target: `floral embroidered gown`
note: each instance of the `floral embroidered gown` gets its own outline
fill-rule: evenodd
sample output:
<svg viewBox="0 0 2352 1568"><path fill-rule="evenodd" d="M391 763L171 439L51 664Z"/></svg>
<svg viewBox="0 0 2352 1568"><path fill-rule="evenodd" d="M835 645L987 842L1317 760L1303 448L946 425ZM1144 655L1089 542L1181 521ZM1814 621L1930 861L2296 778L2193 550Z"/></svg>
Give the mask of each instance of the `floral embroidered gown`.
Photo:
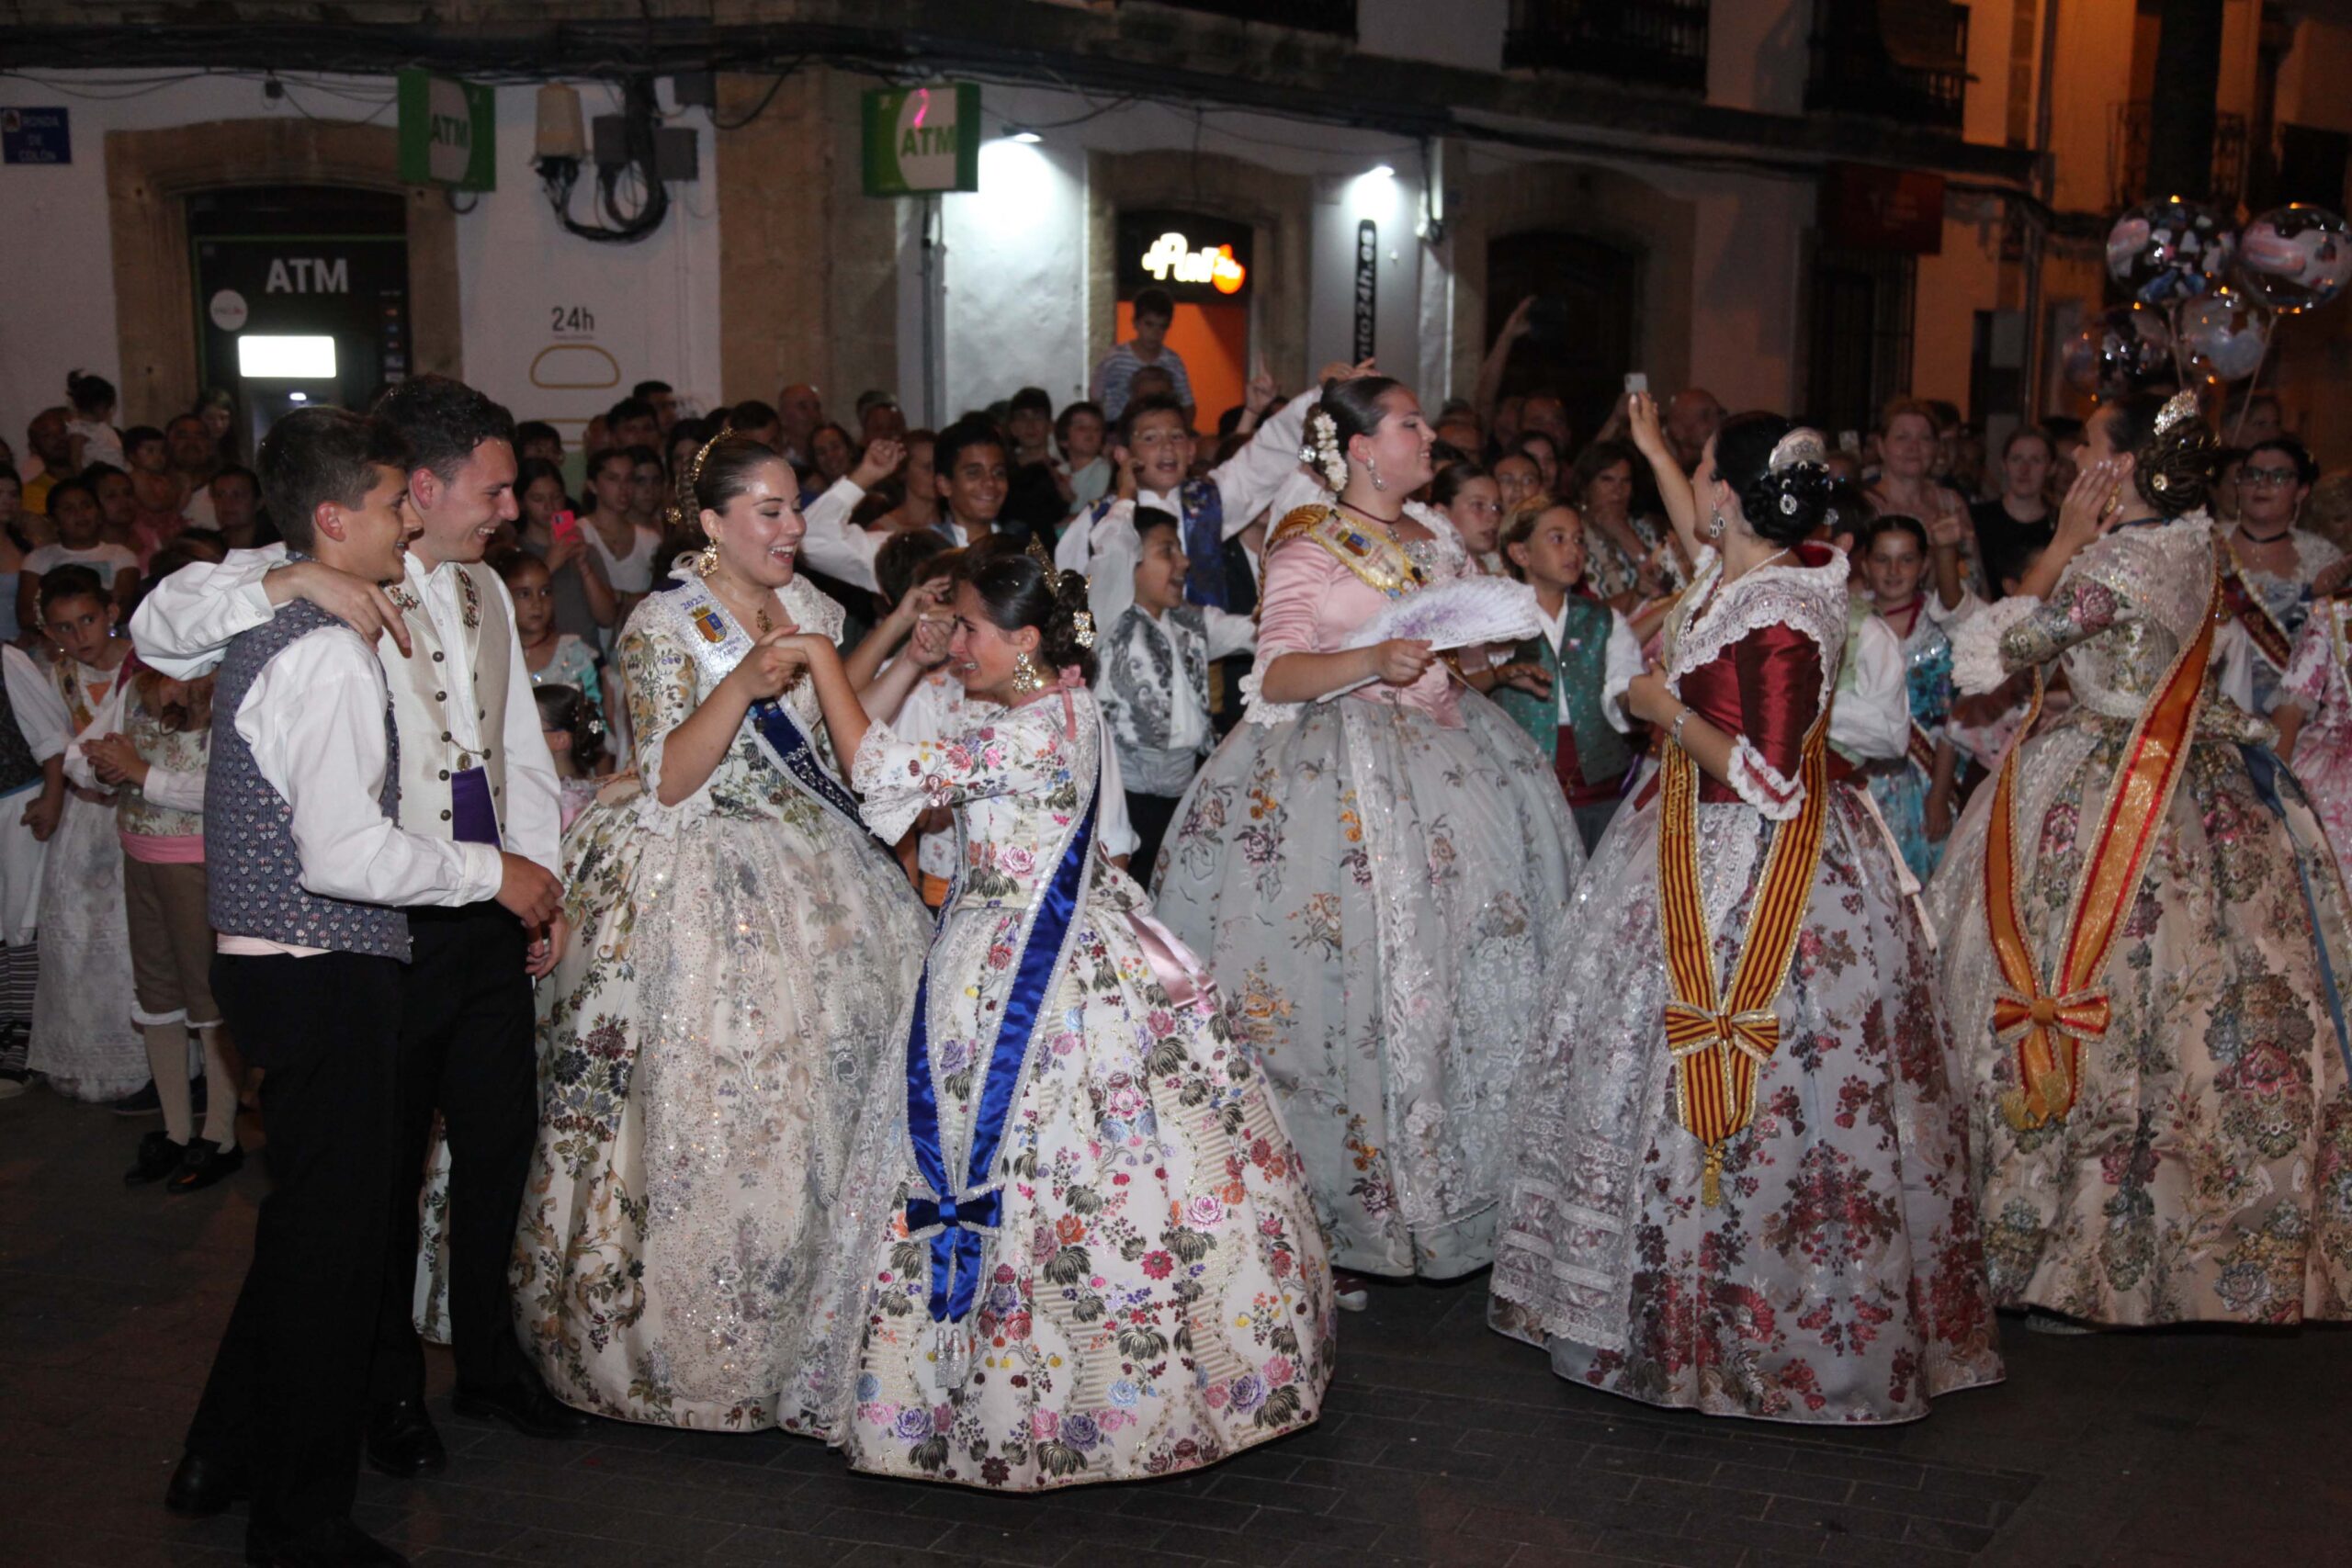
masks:
<svg viewBox="0 0 2352 1568"><path fill-rule="evenodd" d="M2143 866L2128 915L2098 978L2111 1011L2105 1035L2084 1042L2079 1093L2064 1117L2022 1133L2001 1111L2001 1097L2019 1088L2016 1052L1996 1041L1992 1021L2000 972L1987 931L1984 870L1994 788L1980 788L1956 829L1928 899L1974 1110L1987 1258L1996 1300L2115 1325L2210 1319L2278 1325L2352 1314L2352 1110L2341 1021L2327 1000L2352 952L2344 890L2319 822L2294 780L2267 751L2272 729L2227 701L2219 642L2183 772ZM2133 727L2208 613L2215 542L2201 512L2164 525L2119 528L2072 560L2050 599L2004 598L1955 632L1955 679L1964 692L1989 690L2016 671L2062 661L2076 701L2070 713L2019 742L2015 840L2022 934L2045 980L2067 937L2074 891Z"/></svg>
<svg viewBox="0 0 2352 1568"><path fill-rule="evenodd" d="M908 742L879 723L867 732L852 772L877 832L901 832L928 807L955 807L960 864L894 1065L875 1080L834 1235L840 1294L822 1346L807 1355L809 1407L826 1409L832 1437L858 1469L1016 1492L1170 1474L1208 1464L1312 1423L1331 1372L1334 1314L1328 1263L1294 1150L1263 1079L1195 962L1150 919L1142 891L1091 840L1102 737L1095 701L1082 687L1050 693L950 741Z"/></svg>
<svg viewBox="0 0 2352 1568"><path fill-rule="evenodd" d="M1551 763L1499 706L1454 684L1442 661L1408 689L1374 684L1321 703L1274 705L1252 695L1248 714L1194 779L1160 859L1156 906L1236 999L1303 1156L1335 1266L1375 1274L1457 1278L1492 1262L1511 1085L1524 1055L1542 1039L1566 964L1568 894L1584 864L1583 847ZM1438 579L1476 573L1450 525L1434 512L1414 510L1436 539L1404 547L1368 536L1329 507L1294 512L1268 543L1257 670L1286 653L1333 651L1391 601Z"/></svg>
<svg viewBox="0 0 2352 1568"><path fill-rule="evenodd" d="M2289 665L2273 697L2270 711L2291 704L2306 716L2293 756L2293 772L2321 818L2341 869L2352 877L2352 600L2335 598L2315 603L2296 637Z"/></svg>
<svg viewBox="0 0 2352 1568"><path fill-rule="evenodd" d="M895 1081L894 1030L920 974L927 921L901 871L877 842L789 781L746 723L704 786L674 807L657 800L664 740L716 684L704 625L749 645L695 580L641 603L619 639L639 743L642 792L589 810L565 838L569 951L538 994L542 1122L521 1213L513 1284L525 1348L559 1398L585 1410L633 1421L709 1428L811 1427L797 1400L800 1353L825 1273L827 1235L858 1107L875 1073ZM778 597L800 627L837 637L843 612L815 587L797 578ZM806 734L822 732L806 681L784 699Z"/></svg>
<svg viewBox="0 0 2352 1568"><path fill-rule="evenodd" d="M1507 1212L1491 1286L1493 1326L1547 1350L1559 1376L1650 1404L1793 1422L1881 1423L1924 1416L1932 1397L2002 1378L1969 1179L1967 1122L1926 932L1904 893L1894 854L1852 784L1830 784L1816 871L1773 1009L1780 1042L1758 1077L1752 1122L1724 1145L1720 1205L1703 1204L1705 1149L1679 1119L1675 1065L1663 1022L1672 991L1660 922L1661 794L1646 789L1611 824L1577 893L1564 950L1573 956L1566 995L1517 1088ZM1728 979L1738 964L1771 845L1805 804L1799 750L1838 667L1848 630L1845 557L1827 547L1804 546L1795 563L1758 567L1724 588L1711 550L1669 627L1663 667L1682 699L1737 740L1731 785L1702 777L1694 811L1699 890L1718 974Z"/></svg>

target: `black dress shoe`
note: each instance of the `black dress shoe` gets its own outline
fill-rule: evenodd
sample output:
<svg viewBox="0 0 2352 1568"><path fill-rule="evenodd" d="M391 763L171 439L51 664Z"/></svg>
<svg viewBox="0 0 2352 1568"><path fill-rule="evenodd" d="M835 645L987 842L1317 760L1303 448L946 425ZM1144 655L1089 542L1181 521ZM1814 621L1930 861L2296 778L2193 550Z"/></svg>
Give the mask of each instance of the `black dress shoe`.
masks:
<svg viewBox="0 0 2352 1568"><path fill-rule="evenodd" d="M490 1391L455 1390L451 1405L457 1414L477 1418L492 1418L503 1422L526 1436L548 1439L570 1438L587 1429L593 1418L560 1403L536 1379Z"/></svg>
<svg viewBox="0 0 2352 1568"><path fill-rule="evenodd" d="M288 1538L258 1528L248 1533L246 1562L259 1568L408 1568L408 1559L345 1520L324 1531Z"/></svg>
<svg viewBox="0 0 2352 1568"><path fill-rule="evenodd" d="M166 1182L166 1192L176 1194L193 1192L208 1188L242 1168L244 1159L242 1148L233 1145L223 1151L218 1144L198 1136L189 1140L183 1161Z"/></svg>
<svg viewBox="0 0 2352 1568"><path fill-rule="evenodd" d="M173 1175L182 1168L191 1145L173 1141L166 1131L157 1130L143 1134L138 1145L135 1163L124 1175L124 1185L132 1187L153 1183Z"/></svg>
<svg viewBox="0 0 2352 1568"><path fill-rule="evenodd" d="M388 1476L401 1480L441 1472L447 1466L447 1451L428 1415L420 1401L404 1400L379 1405L371 1412L366 1434L366 1453L371 1467Z"/></svg>
<svg viewBox="0 0 2352 1568"><path fill-rule="evenodd" d="M210 1459L191 1451L184 1453L171 1478L164 1499L168 1510L185 1517L204 1517L217 1516L249 1495L249 1483L242 1466Z"/></svg>

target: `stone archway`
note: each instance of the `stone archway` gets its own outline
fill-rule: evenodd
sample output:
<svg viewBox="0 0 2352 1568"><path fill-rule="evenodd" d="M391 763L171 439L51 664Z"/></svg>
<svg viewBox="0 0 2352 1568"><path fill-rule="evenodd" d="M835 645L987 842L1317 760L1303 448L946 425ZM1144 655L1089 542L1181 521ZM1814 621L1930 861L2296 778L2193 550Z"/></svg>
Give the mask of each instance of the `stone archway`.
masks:
<svg viewBox="0 0 2352 1568"><path fill-rule="evenodd" d="M1086 364L1084 375L1114 347L1112 301L1116 299L1116 220L1122 208L1191 208L1250 225L1260 288L1253 326L1257 350L1274 377L1287 385L1303 385L1314 367L1306 363L1313 183L1307 176L1285 174L1229 156L1202 153L1186 161L1193 175L1188 189L1170 189L1168 153L1157 152L1125 154L1099 152L1088 153ZM1198 193L1215 190L1215 201Z"/></svg>
<svg viewBox="0 0 2352 1568"><path fill-rule="evenodd" d="M185 197L201 191L264 185L337 186L398 193L406 197L412 369L416 372L463 373L455 216L440 191L402 185L397 175L397 131L355 122L270 118L215 121L161 130L107 133L106 158L120 356L122 423L157 423L189 408L199 392L194 291Z"/></svg>
<svg viewBox="0 0 2352 1568"><path fill-rule="evenodd" d="M1630 319L1633 327L1632 363L1649 376L1653 389L1662 396L1687 383L1690 372L1696 208L1616 169L1576 162L1510 164L1473 175L1453 201L1449 221L1453 276L1453 384L1464 389L1474 386L1489 343L1488 252L1492 241L1544 231L1574 232L1615 248L1634 258Z"/></svg>

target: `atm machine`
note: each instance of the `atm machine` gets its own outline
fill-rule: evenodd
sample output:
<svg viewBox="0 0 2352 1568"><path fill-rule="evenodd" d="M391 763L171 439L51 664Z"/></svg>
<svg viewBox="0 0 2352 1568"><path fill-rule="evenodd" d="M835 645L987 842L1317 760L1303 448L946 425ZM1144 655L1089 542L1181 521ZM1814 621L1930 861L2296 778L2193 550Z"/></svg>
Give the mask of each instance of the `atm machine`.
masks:
<svg viewBox="0 0 2352 1568"><path fill-rule="evenodd" d="M199 371L204 387L225 387L236 393L250 450L276 420L293 408L322 402L365 410L384 386L405 378L411 365L405 205L400 194L334 187L266 186L206 193L190 198L188 217L198 317Z"/></svg>

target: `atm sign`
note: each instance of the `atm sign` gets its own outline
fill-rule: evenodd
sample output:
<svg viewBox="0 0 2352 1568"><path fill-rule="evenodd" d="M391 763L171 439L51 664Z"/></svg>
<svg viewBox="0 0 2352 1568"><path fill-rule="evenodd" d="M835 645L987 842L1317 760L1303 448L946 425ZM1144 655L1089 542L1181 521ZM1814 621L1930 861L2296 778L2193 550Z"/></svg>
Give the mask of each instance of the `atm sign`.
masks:
<svg viewBox="0 0 2352 1568"><path fill-rule="evenodd" d="M486 86L413 68L401 71L398 80L400 176L405 183L473 191L492 190L495 186L495 121L493 91Z"/></svg>

